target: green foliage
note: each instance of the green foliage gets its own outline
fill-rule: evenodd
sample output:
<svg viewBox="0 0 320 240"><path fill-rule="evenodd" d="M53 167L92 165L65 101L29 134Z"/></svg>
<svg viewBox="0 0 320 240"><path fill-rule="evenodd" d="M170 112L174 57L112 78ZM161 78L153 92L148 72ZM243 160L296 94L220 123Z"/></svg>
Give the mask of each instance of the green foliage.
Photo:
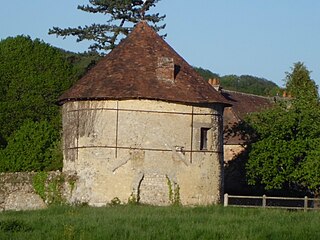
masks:
<svg viewBox="0 0 320 240"><path fill-rule="evenodd" d="M169 200L173 206L177 206L181 205L180 196L180 186L176 183L171 181L168 176L166 176L167 180L168 189L169 195Z"/></svg>
<svg viewBox="0 0 320 240"><path fill-rule="evenodd" d="M6 142L4 138L0 135L0 150L6 146Z"/></svg>
<svg viewBox="0 0 320 240"><path fill-rule="evenodd" d="M121 204L121 200L117 197L114 197L110 202L108 205L111 206L119 206Z"/></svg>
<svg viewBox="0 0 320 240"><path fill-rule="evenodd" d="M63 164L63 157L62 144L59 135L59 138L58 138L52 142L52 144L46 149L44 149L45 153L45 161L46 163L44 167L44 170L47 171L62 170Z"/></svg>
<svg viewBox="0 0 320 240"><path fill-rule="evenodd" d="M135 195L137 194L131 193L130 197L128 199L128 204L131 205L135 205L139 204L139 195L137 196Z"/></svg>
<svg viewBox="0 0 320 240"><path fill-rule="evenodd" d="M52 170L61 169L62 165L62 155L60 143L61 117L59 106L56 103L59 97L64 91L70 87L77 77L75 69L62 51L52 47L37 39L33 40L25 36L18 36L14 38L10 37L0 42L0 113L0 171L21 171Z"/></svg>
<svg viewBox="0 0 320 240"><path fill-rule="evenodd" d="M102 56L97 53L92 51L88 52L80 53L75 53L61 50L63 54L66 57L67 61L73 65L74 70L76 74L76 78L78 79L85 75L85 73L99 61L102 57Z"/></svg>
<svg viewBox="0 0 320 240"><path fill-rule="evenodd" d="M46 202L50 204L61 204L65 202L65 199L63 198L62 191L63 185L65 181L64 177L62 175L58 175L58 176L48 179L46 189L47 194L46 198Z"/></svg>
<svg viewBox="0 0 320 240"><path fill-rule="evenodd" d="M195 70L206 80L208 80L212 78L220 78L220 76L216 73L214 73L207 69L204 69L200 67L194 67Z"/></svg>
<svg viewBox="0 0 320 240"><path fill-rule="evenodd" d="M45 201L46 199L46 182L48 177L48 173L46 172L37 172L33 178L33 187L36 193Z"/></svg>
<svg viewBox="0 0 320 240"><path fill-rule="evenodd" d="M233 75L226 75L222 77L221 78L221 86L226 89L231 90L258 95L267 96L275 96L281 92L280 88L274 83L270 81L263 78L256 77L248 75L243 75L239 76Z"/></svg>
<svg viewBox="0 0 320 240"><path fill-rule="evenodd" d="M63 91L69 88L75 80L75 72L72 65L66 60L64 55L58 50L42 42L37 39L33 41L28 37L22 36L18 36L14 38L8 38L0 42L0 82L1 86L0 103L0 136L6 139L28 119L35 121L46 120L50 121L57 130L60 129L60 121L59 106L56 105L56 101Z"/></svg>
<svg viewBox="0 0 320 240"><path fill-rule="evenodd" d="M21 127L13 134L8 139L8 144L5 149L0 150L0 172L7 172L30 171L41 171L45 170L47 171L62 167L62 158L57 159L56 153L57 149L56 145L59 140L60 134L46 121L35 122L31 121L25 121Z"/></svg>
<svg viewBox="0 0 320 240"><path fill-rule="evenodd" d="M292 93L296 93L297 89L301 89L304 94L297 93L293 99L288 100L281 102L273 108L260 113L254 114L246 121L255 131L250 148L249 160L247 166L247 175L251 184L262 183L268 189L280 189L288 185L293 188L306 189L314 193L319 193L320 179L318 170L320 169L320 147L319 143L320 139L320 109L318 95L314 93L317 91L314 82L310 78L307 70L305 66L299 63L294 65L293 70L288 79L287 85Z"/></svg>
<svg viewBox="0 0 320 240"><path fill-rule="evenodd" d="M114 48L122 37L127 35L132 30L132 26L142 20L152 23L155 30L162 30L166 25L157 26L156 24L165 19L165 15L160 16L159 13L153 14L147 14L150 8L154 7L159 0L138 1L128 0L89 0L90 5L79 5L77 9L90 13L98 13L106 15L106 24L97 24L95 23L89 26L70 28L63 29L58 27L54 27L49 30L49 34L55 34L58 36L77 36L77 41L90 40L94 42L89 48L94 51L99 50L108 51Z"/></svg>
<svg viewBox="0 0 320 240"><path fill-rule="evenodd" d="M318 90L316 85L315 82L310 80L310 72L305 66L302 62L298 62L296 63L295 63L293 68L291 68L292 72L291 73L287 73L286 80L286 89L292 96L300 101L304 100L306 102L318 100Z"/></svg>
<svg viewBox="0 0 320 240"><path fill-rule="evenodd" d="M62 193L62 189L64 182L65 184L65 179L63 175L53 176L54 177L49 177L47 172L37 172L33 178L33 186L35 191L46 203L51 204L60 204L65 202L65 199L63 199Z"/></svg>
<svg viewBox="0 0 320 240"><path fill-rule="evenodd" d="M69 175L67 179L66 179L70 187L70 188L71 194L74 189L75 189L77 178L77 176L73 175L70 176Z"/></svg>
<svg viewBox="0 0 320 240"><path fill-rule="evenodd" d="M248 75L243 75L239 76L235 75L230 75L220 76L216 73L211 72L210 70L204 69L200 67L193 67L206 81L212 78L216 78L220 80L220 84L224 89L242 92L252 94L264 96L274 96L279 95L282 91L276 84L271 81L267 80L266 79Z"/></svg>

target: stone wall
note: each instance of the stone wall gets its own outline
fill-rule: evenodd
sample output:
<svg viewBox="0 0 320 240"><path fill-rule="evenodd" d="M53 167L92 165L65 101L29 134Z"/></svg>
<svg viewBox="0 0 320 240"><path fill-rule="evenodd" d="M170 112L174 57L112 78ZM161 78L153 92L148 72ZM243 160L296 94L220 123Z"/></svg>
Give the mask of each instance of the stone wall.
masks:
<svg viewBox="0 0 320 240"><path fill-rule="evenodd" d="M223 186L223 163L222 106L213 104L204 106L178 104L159 101L143 100L125 100L121 101L90 101L68 102L63 105L64 166L63 170L65 174L76 174L79 178L70 200L72 202L85 202L95 206L102 206L116 198L125 203L132 197L143 203L158 205L165 205L170 204L170 190L172 196L172 191L167 183L167 179L179 190L177 198L184 205L203 205L219 203L221 199ZM205 149L201 149L201 129L205 129L207 132Z"/></svg>
<svg viewBox="0 0 320 240"><path fill-rule="evenodd" d="M75 177L70 175L67 177L59 171L46 173L44 172L39 173L33 172L2 173L0 173L0 211L7 210L27 210L40 209L45 208L49 204L53 202L60 202L67 201L72 191L72 187L76 180Z"/></svg>

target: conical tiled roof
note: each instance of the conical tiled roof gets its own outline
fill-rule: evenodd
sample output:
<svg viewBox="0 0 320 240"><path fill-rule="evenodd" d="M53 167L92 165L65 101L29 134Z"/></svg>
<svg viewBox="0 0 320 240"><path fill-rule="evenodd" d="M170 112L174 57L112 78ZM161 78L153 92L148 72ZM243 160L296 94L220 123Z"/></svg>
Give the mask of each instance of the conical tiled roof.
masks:
<svg viewBox="0 0 320 240"><path fill-rule="evenodd" d="M80 100L109 100L142 99L158 100L187 103L218 103L231 105L213 88L180 56L145 22L139 22L126 39L121 42L118 46L102 59L83 77L71 88L62 95L59 99L59 103L62 104L67 101Z"/></svg>

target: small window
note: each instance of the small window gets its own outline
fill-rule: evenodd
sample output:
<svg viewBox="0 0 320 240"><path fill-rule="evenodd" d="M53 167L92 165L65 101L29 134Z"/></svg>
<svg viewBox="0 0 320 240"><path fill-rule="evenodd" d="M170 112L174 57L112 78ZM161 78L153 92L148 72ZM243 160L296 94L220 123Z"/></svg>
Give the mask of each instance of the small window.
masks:
<svg viewBox="0 0 320 240"><path fill-rule="evenodd" d="M208 144L208 132L210 128L201 128L200 131L200 150L207 150Z"/></svg>

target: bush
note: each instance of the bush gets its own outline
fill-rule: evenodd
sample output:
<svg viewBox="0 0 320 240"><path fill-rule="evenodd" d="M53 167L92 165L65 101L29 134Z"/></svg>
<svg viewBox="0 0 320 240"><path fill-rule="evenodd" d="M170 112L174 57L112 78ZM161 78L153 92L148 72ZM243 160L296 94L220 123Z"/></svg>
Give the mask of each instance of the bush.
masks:
<svg viewBox="0 0 320 240"><path fill-rule="evenodd" d="M28 120L9 138L7 147L0 151L0 171L5 172L32 171L47 171L62 168L62 155L60 150L58 150L59 146L59 133L49 122L45 121L35 122Z"/></svg>
<svg viewBox="0 0 320 240"><path fill-rule="evenodd" d="M27 36L8 37L8 38L0 41L0 135L0 171L24 171L57 170L62 168L62 155L59 138L59 133L61 130L61 118L60 109L56 102L61 94L73 84L77 77L76 69L67 59L66 54L60 49L55 48L37 39L33 40Z"/></svg>

